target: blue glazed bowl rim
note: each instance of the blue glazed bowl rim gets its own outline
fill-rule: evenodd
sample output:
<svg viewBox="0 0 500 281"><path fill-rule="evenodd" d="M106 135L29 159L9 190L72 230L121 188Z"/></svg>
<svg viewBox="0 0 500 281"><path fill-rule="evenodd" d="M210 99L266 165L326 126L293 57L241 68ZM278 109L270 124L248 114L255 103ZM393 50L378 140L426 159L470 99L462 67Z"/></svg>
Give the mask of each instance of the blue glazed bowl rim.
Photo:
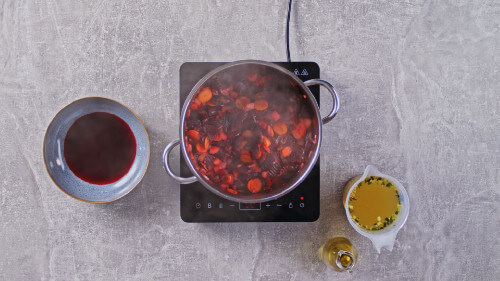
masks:
<svg viewBox="0 0 500 281"><path fill-rule="evenodd" d="M142 180L147 171L149 164L151 151L150 146L150 141L148 133L144 124L137 114L127 106L120 102L116 100L110 98L97 96L90 96L81 98L75 100L60 109L57 113L52 119L47 127L44 135L43 146L43 155L44 165L47 172L50 178L55 185L62 191L69 196L77 200L88 203L98 204L102 204L112 202L122 198L128 194L137 187L137 186ZM47 165L47 159L45 153L45 149L46 145L47 137L49 130L58 116L68 108L74 104L88 99L98 99L107 100L116 103L124 108L134 115L136 119L140 122L144 131L147 141L147 147L148 151L147 155L146 166L142 174L132 188L120 196L106 201L92 201L83 199L78 197L71 194L58 184L54 178ZM125 184L124 188L128 186Z"/></svg>

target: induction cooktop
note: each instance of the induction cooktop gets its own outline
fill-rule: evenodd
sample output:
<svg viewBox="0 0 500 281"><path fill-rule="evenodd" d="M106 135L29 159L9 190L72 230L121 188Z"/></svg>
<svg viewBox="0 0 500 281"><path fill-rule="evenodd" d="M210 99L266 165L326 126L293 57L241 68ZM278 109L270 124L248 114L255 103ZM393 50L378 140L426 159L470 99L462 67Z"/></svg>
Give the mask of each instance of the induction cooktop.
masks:
<svg viewBox="0 0 500 281"><path fill-rule="evenodd" d="M180 186L180 213L182 221L195 223L214 222L311 222L318 219L320 207L320 171L318 158L317 162L306 179L291 192L275 200L261 203L240 203L227 200L212 193L201 184L197 182ZM202 77L215 68L227 62L185 62L180 69L180 107L182 108L185 100L194 86ZM279 65L289 70L303 81L320 77L320 68L315 62L275 62ZM181 153L180 165L181 176L187 177L192 175ZM309 88L319 104L319 86L313 86Z"/></svg>

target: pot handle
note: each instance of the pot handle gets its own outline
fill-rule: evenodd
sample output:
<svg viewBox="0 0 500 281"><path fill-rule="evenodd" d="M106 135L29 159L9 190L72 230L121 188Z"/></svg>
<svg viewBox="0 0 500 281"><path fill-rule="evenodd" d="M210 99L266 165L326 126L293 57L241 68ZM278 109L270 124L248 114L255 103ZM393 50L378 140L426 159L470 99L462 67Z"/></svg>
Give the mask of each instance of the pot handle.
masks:
<svg viewBox="0 0 500 281"><path fill-rule="evenodd" d="M336 115L340 107L340 101L338 96L335 90L332 85L328 82L320 79L312 79L304 82L306 86L318 85L322 86L328 90L331 95L333 99L333 105L332 109L328 115L326 117L322 118L322 124L326 124L332 120Z"/></svg>
<svg viewBox="0 0 500 281"><path fill-rule="evenodd" d="M173 172L170 166L169 159L170 154L173 148L176 146L180 144L180 139L176 139L168 144L165 148L163 152L163 156L162 158L164 167L166 171L169 175L171 177L177 182L180 184L189 184L198 181L198 179L194 176L186 178L178 176Z"/></svg>

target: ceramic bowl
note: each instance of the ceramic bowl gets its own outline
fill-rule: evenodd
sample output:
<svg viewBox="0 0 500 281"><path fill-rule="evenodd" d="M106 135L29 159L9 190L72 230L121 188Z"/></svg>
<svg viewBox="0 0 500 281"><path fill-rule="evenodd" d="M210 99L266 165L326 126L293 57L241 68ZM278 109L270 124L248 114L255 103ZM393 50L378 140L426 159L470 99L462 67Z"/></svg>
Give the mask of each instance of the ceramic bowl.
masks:
<svg viewBox="0 0 500 281"><path fill-rule="evenodd" d="M50 176L54 182L63 192L76 199L91 203L105 203L114 201L126 195L138 185L147 170L150 156L150 145L147 132L143 124L140 120L129 108L118 102L110 99L99 97L88 97L73 102L59 111L50 124L45 135L43 149L45 165ZM69 168L64 157L64 140L69 128L78 118L94 112L105 112L113 114L119 117L128 124L136 139L137 146L135 159L131 167L127 173L117 181L109 184L101 185L94 184L84 181L75 175Z"/></svg>

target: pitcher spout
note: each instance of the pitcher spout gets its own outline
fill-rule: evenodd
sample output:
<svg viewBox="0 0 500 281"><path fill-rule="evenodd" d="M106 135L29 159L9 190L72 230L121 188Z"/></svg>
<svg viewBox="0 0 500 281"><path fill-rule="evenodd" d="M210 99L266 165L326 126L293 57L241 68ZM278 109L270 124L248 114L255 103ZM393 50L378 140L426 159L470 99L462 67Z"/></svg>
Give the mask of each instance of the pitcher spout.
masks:
<svg viewBox="0 0 500 281"><path fill-rule="evenodd" d="M377 251L380 254L382 248L386 248L388 251L392 251L394 245L397 232L395 233L386 233L383 235L376 235L369 237Z"/></svg>

